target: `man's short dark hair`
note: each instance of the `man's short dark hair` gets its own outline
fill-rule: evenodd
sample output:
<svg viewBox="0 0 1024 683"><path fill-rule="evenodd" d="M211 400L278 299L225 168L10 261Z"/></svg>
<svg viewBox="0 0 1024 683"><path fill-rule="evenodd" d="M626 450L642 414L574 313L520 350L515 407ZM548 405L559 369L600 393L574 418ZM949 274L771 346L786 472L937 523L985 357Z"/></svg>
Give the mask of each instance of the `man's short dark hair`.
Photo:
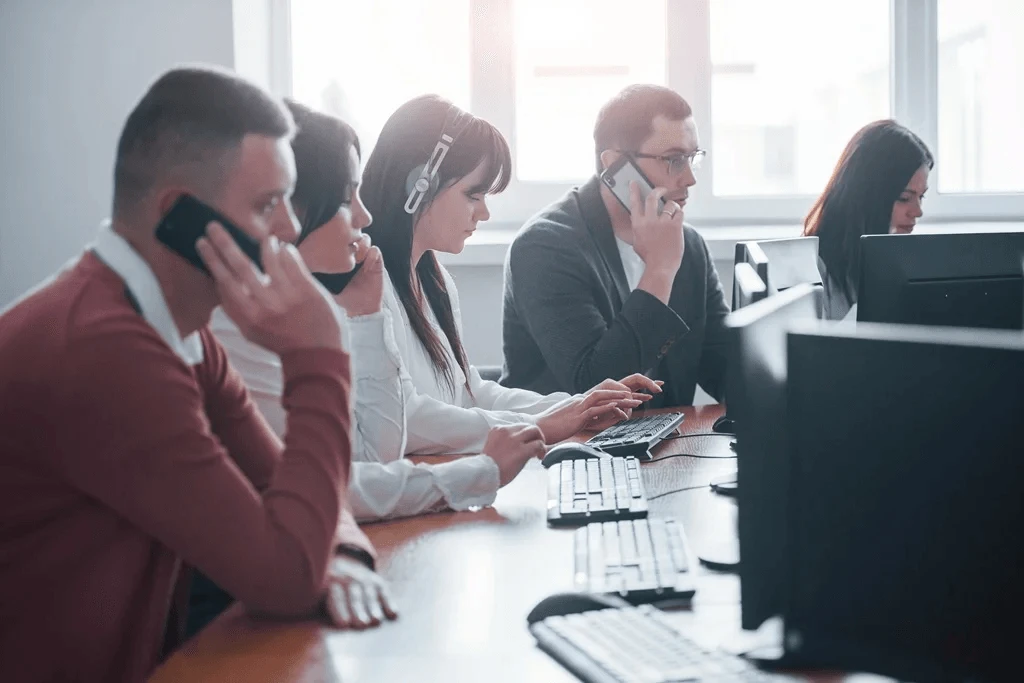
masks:
<svg viewBox="0 0 1024 683"><path fill-rule="evenodd" d="M604 150L613 149L636 151L653 132L653 121L659 115L673 121L684 120L692 115L692 108L679 94L667 87L647 84L639 84L626 87L603 106L598 115L594 131L597 172L603 170L600 156Z"/></svg>
<svg viewBox="0 0 1024 683"><path fill-rule="evenodd" d="M290 137L294 132L294 121L283 103L258 86L226 70L207 67L189 67L169 70L152 85L128 117L119 140L115 161L113 214L121 215L131 211L145 196L158 180L173 174L213 195L219 191L244 136L254 134L275 138Z"/></svg>

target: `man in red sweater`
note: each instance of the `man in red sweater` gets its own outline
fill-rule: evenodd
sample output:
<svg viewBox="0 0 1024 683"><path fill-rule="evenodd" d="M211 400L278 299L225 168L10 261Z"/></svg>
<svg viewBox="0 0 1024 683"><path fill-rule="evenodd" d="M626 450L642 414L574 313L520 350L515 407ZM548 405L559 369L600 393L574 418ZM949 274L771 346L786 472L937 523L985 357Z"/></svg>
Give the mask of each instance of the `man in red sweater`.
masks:
<svg viewBox="0 0 1024 683"><path fill-rule="evenodd" d="M175 627L168 617L181 563L196 567L254 611L278 616L308 616L324 604L341 625L369 626L392 614L383 584L371 570L374 549L344 511L352 442L349 361L328 295L313 280L290 244L298 232L289 200L296 176L289 142L294 126L286 108L261 89L229 73L198 68L169 71L152 86L127 119L117 150L112 222L75 263L0 314L0 681L142 681L151 673ZM220 304L249 339L281 356L289 427L282 445L257 410L207 325L212 312ZM185 191L209 203L261 244L265 275L258 272L220 227L213 224L198 245L210 277L158 242L153 233L162 216Z"/></svg>

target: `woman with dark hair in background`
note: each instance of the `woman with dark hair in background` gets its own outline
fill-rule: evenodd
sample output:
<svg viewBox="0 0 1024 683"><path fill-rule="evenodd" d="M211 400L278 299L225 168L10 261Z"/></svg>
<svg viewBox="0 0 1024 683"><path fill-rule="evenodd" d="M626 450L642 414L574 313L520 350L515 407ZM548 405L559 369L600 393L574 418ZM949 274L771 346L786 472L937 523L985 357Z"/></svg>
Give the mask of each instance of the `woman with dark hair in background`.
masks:
<svg viewBox="0 0 1024 683"><path fill-rule="evenodd" d="M462 343L463 329L457 289L449 273L439 264L434 252L460 253L479 222L490 218L484 196L505 190L511 175L511 155L506 141L494 126L435 95L423 95L402 105L387 121L364 169L362 192L367 206L376 218L367 231L382 253L387 277L383 306L390 311L398 345L415 394L407 403L408 453L478 452L490 428L500 424L536 422L548 444L564 440L584 427L601 428L625 418L650 395L639 391L660 392L658 384L643 376L632 376L620 382L609 380L583 395L555 394L546 396L485 381L469 362Z"/></svg>
<svg viewBox="0 0 1024 683"><path fill-rule="evenodd" d="M870 234L910 234L922 214L922 202L927 190L928 177L934 163L932 155L921 139L910 130L892 120L881 120L869 124L858 131L847 145L823 193L814 204L805 220L804 235L819 237L819 267L824 285L823 317L832 321L855 316L859 282L860 236Z"/></svg>

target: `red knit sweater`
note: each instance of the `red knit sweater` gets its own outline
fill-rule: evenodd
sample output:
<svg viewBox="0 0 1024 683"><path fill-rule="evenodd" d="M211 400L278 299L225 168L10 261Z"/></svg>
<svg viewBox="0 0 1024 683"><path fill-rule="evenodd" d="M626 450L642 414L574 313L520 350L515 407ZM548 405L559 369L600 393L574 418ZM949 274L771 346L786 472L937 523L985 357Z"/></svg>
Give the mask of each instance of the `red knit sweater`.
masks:
<svg viewBox="0 0 1024 683"><path fill-rule="evenodd" d="M180 359L134 309L118 276L89 252L71 268L0 315L0 681L142 681L151 672L159 656L174 583L182 561L196 567L249 607L277 615L308 615L319 602L333 540L373 550L350 517L339 527L351 456L350 359L342 352L324 349L293 352L282 357L288 425L284 446L267 426L211 332L201 331L205 361L192 368Z"/></svg>

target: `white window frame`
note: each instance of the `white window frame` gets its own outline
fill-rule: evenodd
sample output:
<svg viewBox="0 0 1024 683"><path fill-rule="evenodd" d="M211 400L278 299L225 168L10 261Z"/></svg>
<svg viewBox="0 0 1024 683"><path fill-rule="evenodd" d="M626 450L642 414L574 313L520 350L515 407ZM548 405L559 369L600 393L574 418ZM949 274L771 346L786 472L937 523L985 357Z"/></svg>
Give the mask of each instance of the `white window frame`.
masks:
<svg viewBox="0 0 1024 683"><path fill-rule="evenodd" d="M938 0L891 0L891 116L918 132L941 164L938 146ZM471 0L470 90L472 111L499 127L516 154L514 39L507 27L514 25L514 0ZM711 140L710 0L668 0L665 25L667 34L667 85L688 98L705 145ZM797 224L802 222L814 196L792 196L724 197L711 194L715 150L710 150L687 208L687 220L698 226ZM942 194L936 186L928 193L926 222L1024 221L1024 193L984 193ZM489 200L493 225L508 227L519 224L570 189L575 183L533 182L514 178L506 192ZM271 85L276 94L291 95L290 0L269 0L272 16L270 37Z"/></svg>

